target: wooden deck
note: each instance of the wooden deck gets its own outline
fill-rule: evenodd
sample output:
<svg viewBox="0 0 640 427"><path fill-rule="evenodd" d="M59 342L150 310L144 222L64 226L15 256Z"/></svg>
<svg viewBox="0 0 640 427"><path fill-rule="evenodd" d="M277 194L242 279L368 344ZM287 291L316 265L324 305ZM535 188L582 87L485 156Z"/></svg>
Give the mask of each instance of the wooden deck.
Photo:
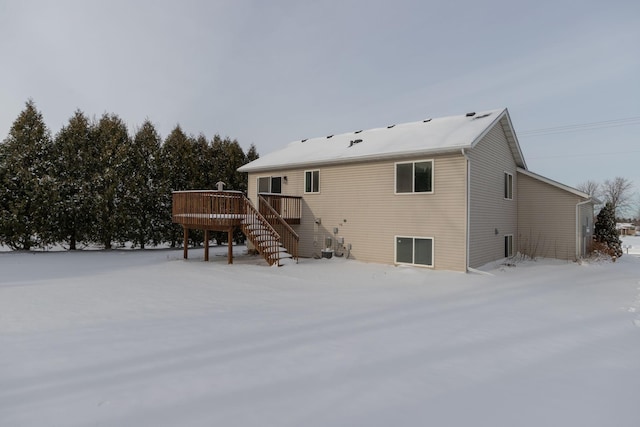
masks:
<svg viewBox="0 0 640 427"><path fill-rule="evenodd" d="M188 238L190 229L205 230L205 262L209 257L209 231L220 231L228 233L228 263L233 263L232 249L234 229L241 228L247 234L247 226L255 227L257 222L263 222L263 227L269 228L272 232L274 239L293 252L293 256L297 259L298 237L289 224L300 224L301 210L301 197L272 194L259 195L260 209L256 209L242 192L234 191L191 190L173 192L172 221L183 226L184 230L184 259L188 258ZM265 252L265 259L271 263Z"/></svg>

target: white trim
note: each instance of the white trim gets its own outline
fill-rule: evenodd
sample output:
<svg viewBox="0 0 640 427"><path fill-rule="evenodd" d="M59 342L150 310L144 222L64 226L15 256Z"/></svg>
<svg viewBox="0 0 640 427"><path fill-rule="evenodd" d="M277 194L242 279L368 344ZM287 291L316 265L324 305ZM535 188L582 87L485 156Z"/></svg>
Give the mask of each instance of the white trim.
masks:
<svg viewBox="0 0 640 427"><path fill-rule="evenodd" d="M504 117L507 123L507 130L503 125L503 131L506 135L508 143L513 155L513 149L512 144L515 148L516 156L514 156L517 164L521 163L525 170L527 167L521 148L513 127L507 107L501 112L500 112L490 125L487 126L484 131L475 138L470 145L469 148L473 149ZM510 135L513 139L513 144L509 140Z"/></svg>
<svg viewBox="0 0 640 427"><path fill-rule="evenodd" d="M435 162L433 158L429 159L425 159L406 161L402 161L394 162L394 195L411 195L430 194L434 194L435 182ZM415 192L415 164L424 162L431 162L431 191L427 191ZM414 179L412 181L412 192L397 192L397 164L412 164L412 175Z"/></svg>
<svg viewBox="0 0 640 427"><path fill-rule="evenodd" d="M433 237L419 236L395 235L394 238L394 265L407 265L419 267L434 268L435 264L435 240ZM415 239L427 240L431 240L431 265L421 264L415 264ZM412 258L412 263L397 262L397 239L399 238L413 239Z"/></svg>
<svg viewBox="0 0 640 427"><path fill-rule="evenodd" d="M319 194L321 193L320 186L320 169L309 169L303 171L303 183L304 187L303 192L305 194ZM306 175L308 172L311 173L311 179L312 177L311 186L312 191L306 191ZM318 191L313 191L313 172L318 172Z"/></svg>
<svg viewBox="0 0 640 427"><path fill-rule="evenodd" d="M424 150L414 150L403 152L386 153L360 156L351 158L314 161L294 162L270 166L244 168L252 163L245 165L237 169L239 172L258 173L263 173L271 171L280 171L284 169L318 168L324 166L340 165L354 163L360 163L373 161L396 160L402 164L402 159L408 159L423 156L431 156L452 153L458 153L461 148L470 149L471 145L466 144L464 145Z"/></svg>
<svg viewBox="0 0 640 427"><path fill-rule="evenodd" d="M514 238L513 240L514 235L512 234L505 234L503 240L503 249L505 249L504 246L508 237L509 238L511 239L510 249L511 249L510 253L505 256L505 258L510 258L514 256Z"/></svg>
<svg viewBox="0 0 640 427"><path fill-rule="evenodd" d="M283 194L282 191L282 186L284 182L283 175L264 175L262 176L257 176L256 179L256 194ZM266 192L261 192L260 189L260 179L262 179L263 178L269 178L269 190ZM281 189L280 193L273 193L272 190L272 180L275 178L280 178L280 189Z"/></svg>
<svg viewBox="0 0 640 427"><path fill-rule="evenodd" d="M470 257L470 196L471 174L470 176L471 168L471 161L468 155L465 151L465 149L461 149L462 154L466 160L466 228L465 232L466 236L465 240L466 244L465 258L465 268L467 272L471 270L469 265Z"/></svg>
<svg viewBox="0 0 640 427"><path fill-rule="evenodd" d="M510 172L506 171L504 171L503 180L503 195L504 200L513 201L514 199L513 195L514 193L514 174ZM508 183L506 180L507 176L511 177L510 188L505 188L505 187ZM508 194L509 192L511 197L505 197L507 196L506 191ZM505 190L510 190L508 191Z"/></svg>

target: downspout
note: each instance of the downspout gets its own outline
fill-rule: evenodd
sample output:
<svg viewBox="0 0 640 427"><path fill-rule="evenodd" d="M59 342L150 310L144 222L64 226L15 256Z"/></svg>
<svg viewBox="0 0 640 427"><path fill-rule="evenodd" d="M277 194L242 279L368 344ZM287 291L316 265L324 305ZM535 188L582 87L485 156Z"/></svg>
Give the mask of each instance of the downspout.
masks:
<svg viewBox="0 0 640 427"><path fill-rule="evenodd" d="M465 234L466 232L465 268L465 272L469 272L470 270L469 262L470 258L469 252L470 244L470 182L471 184L470 175L470 159L464 148L460 149L462 154L466 160L466 229Z"/></svg>
<svg viewBox="0 0 640 427"><path fill-rule="evenodd" d="M581 237L580 220L580 206L588 204L593 202L591 198L587 200L582 202L577 203L576 206L576 261L582 256L581 251L581 241L582 235ZM586 246L585 249L586 252Z"/></svg>

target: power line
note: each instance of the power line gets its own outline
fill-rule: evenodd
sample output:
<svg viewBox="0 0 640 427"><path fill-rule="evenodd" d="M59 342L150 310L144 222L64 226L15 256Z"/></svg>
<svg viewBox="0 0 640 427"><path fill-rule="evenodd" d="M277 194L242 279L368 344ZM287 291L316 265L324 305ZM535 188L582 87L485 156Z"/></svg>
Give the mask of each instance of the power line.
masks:
<svg viewBox="0 0 640 427"><path fill-rule="evenodd" d="M527 159L531 160L540 159L564 158L587 157L615 155L629 154L634 153L640 153L640 150L628 150L626 151L607 152L591 153L576 153L574 152L566 154L559 155L537 156L527 156Z"/></svg>
<svg viewBox="0 0 640 427"><path fill-rule="evenodd" d="M526 137L541 136L572 132L593 130L607 128L634 125L640 125L640 116L636 116L634 117L625 118L603 121L595 122L554 127L518 132L518 136L524 136Z"/></svg>

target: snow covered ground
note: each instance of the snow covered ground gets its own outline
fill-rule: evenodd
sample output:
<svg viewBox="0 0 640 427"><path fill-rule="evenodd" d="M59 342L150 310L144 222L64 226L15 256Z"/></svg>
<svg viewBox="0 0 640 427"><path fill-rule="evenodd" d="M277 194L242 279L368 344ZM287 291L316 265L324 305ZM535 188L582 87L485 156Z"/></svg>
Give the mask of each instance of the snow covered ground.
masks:
<svg viewBox="0 0 640 427"><path fill-rule="evenodd" d="M183 261L179 250L0 253L0 426L361 426L421 425L446 426L623 426L640 424L640 237L627 237L623 242L634 247L617 262L572 263L544 260L505 267L497 263L484 268L492 275L468 274L362 263L346 259L301 260L299 264L269 268L257 258L243 255L240 246L235 265L226 265L226 247L213 249L213 262L202 263L202 251L191 250L189 262Z"/></svg>

